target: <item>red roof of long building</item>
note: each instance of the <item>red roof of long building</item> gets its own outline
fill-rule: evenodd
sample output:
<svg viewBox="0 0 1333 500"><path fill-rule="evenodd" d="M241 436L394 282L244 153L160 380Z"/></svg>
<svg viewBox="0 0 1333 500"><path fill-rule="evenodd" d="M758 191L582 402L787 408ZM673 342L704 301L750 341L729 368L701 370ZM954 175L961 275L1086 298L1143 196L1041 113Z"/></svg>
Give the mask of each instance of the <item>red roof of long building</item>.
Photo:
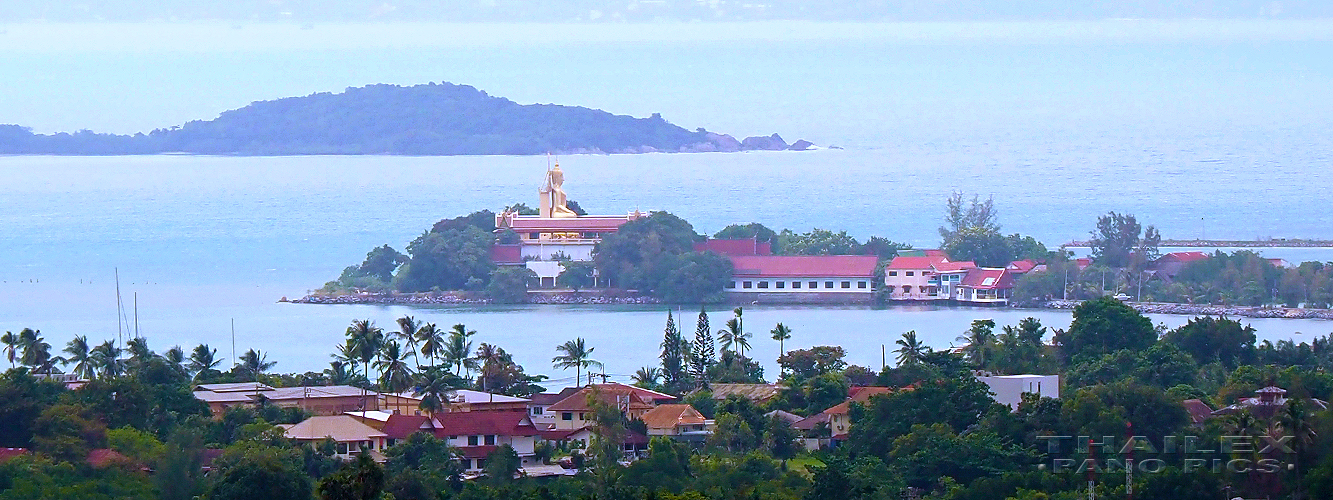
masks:
<svg viewBox="0 0 1333 500"><path fill-rule="evenodd" d="M832 277L872 278L879 258L872 255L820 255L818 256L736 256L730 257L734 267L734 275L740 277Z"/></svg>
<svg viewBox="0 0 1333 500"><path fill-rule="evenodd" d="M932 255L928 256L895 256L886 269L897 269L920 270L929 269L938 263L948 262L947 258L941 255Z"/></svg>
<svg viewBox="0 0 1333 500"><path fill-rule="evenodd" d="M1172 261L1186 263L1209 259L1209 255L1203 252L1195 251L1188 252L1173 252L1165 254L1158 258L1156 262L1170 262Z"/></svg>
<svg viewBox="0 0 1333 500"><path fill-rule="evenodd" d="M434 417L439 424L434 433L438 437L445 438L449 436L472 435L531 436L539 434L538 430L524 412L494 411L473 411L467 412L436 413Z"/></svg>

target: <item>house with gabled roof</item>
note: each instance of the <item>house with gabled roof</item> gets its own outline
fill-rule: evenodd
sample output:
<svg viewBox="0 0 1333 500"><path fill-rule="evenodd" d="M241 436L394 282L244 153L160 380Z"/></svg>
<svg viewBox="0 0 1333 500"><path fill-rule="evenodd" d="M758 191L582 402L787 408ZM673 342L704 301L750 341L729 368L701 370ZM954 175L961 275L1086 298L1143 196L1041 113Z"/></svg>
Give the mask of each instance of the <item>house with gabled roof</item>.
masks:
<svg viewBox="0 0 1333 500"><path fill-rule="evenodd" d="M484 468L484 459L499 446L508 445L517 453L523 466L537 464L534 458L536 442L541 433L525 412L502 411L445 412L436 414L431 422L434 427L432 431L435 436L461 451L464 468L468 470L479 470Z"/></svg>
<svg viewBox="0 0 1333 500"><path fill-rule="evenodd" d="M589 398L594 398L604 404L618 408L629 419L641 419L643 414L655 407L658 401L674 399L672 396L618 383L591 385L580 389L564 399L548 407L545 411L553 412L557 417L554 423L554 429L569 430L590 426L596 424Z"/></svg>
<svg viewBox="0 0 1333 500"><path fill-rule="evenodd" d="M1010 298L1016 281L1014 275L1005 268L978 268L967 269L962 279L954 288L954 300L963 303L986 305L1000 305L1007 304Z"/></svg>
<svg viewBox="0 0 1333 500"><path fill-rule="evenodd" d="M692 406L688 404L663 404L648 411L641 417L647 426L647 436L699 436L706 435L706 418Z"/></svg>
<svg viewBox="0 0 1333 500"><path fill-rule="evenodd" d="M332 439L336 444L336 455L340 458L349 460L355 458L365 450L379 462L385 461L382 452L387 445L387 434L368 425L349 415L335 415L331 416L313 416L297 424L286 427L284 431L287 438L316 448L327 439Z"/></svg>
<svg viewBox="0 0 1333 500"><path fill-rule="evenodd" d="M969 261L953 262L940 251L917 255L898 255L885 268L885 289L890 300L901 301L925 301L948 300L953 297L953 286L959 282L967 270L976 267L976 263Z"/></svg>

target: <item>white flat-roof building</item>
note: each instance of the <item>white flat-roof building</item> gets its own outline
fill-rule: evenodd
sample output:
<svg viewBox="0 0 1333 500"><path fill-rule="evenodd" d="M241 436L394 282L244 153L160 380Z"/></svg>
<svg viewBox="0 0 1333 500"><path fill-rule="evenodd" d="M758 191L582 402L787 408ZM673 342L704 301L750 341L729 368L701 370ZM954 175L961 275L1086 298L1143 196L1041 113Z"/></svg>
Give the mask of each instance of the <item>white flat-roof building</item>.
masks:
<svg viewBox="0 0 1333 500"><path fill-rule="evenodd" d="M1059 375L1047 375L1024 374L1020 375L986 376L977 376L978 380L986 384L994 395L994 400L1015 410L1022 399L1022 395L1026 393L1036 394L1042 397L1059 398L1059 390L1060 386Z"/></svg>

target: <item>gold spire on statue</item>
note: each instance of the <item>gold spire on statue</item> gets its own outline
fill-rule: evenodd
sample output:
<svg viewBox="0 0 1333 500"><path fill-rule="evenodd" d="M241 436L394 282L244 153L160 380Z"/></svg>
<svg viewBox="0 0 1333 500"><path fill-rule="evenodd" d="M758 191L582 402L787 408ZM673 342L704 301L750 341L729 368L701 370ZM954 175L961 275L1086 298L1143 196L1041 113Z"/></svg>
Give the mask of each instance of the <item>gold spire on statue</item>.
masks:
<svg viewBox="0 0 1333 500"><path fill-rule="evenodd" d="M572 218L579 216L567 207L567 196L562 187L564 180L564 176L557 161L552 169L548 170L545 183L539 191L540 195L539 204L539 216L547 218Z"/></svg>

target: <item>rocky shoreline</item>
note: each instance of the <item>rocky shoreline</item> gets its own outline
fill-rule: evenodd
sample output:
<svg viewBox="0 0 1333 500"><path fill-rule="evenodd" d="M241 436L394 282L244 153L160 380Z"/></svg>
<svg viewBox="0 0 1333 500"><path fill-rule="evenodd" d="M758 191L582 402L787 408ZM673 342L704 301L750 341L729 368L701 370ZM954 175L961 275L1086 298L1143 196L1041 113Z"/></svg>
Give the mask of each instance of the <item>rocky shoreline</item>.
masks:
<svg viewBox="0 0 1333 500"><path fill-rule="evenodd" d="M1201 315L1258 318L1309 319L1333 320L1333 309L1314 309L1271 307L1223 306L1218 305L1138 302L1126 302L1132 307L1142 313L1153 314ZM1052 309L1073 309L1082 301L1064 300L1054 300L1038 305L1039 308Z"/></svg>
<svg viewBox="0 0 1333 500"><path fill-rule="evenodd" d="M360 292L344 294L313 294L293 300L284 298L279 301L302 304L371 305L485 305L494 303L482 294L471 292L383 293ZM629 292L618 291L610 292L569 292L565 291L553 292L529 292L527 304L570 304L615 305L654 304L661 302L656 299Z"/></svg>

